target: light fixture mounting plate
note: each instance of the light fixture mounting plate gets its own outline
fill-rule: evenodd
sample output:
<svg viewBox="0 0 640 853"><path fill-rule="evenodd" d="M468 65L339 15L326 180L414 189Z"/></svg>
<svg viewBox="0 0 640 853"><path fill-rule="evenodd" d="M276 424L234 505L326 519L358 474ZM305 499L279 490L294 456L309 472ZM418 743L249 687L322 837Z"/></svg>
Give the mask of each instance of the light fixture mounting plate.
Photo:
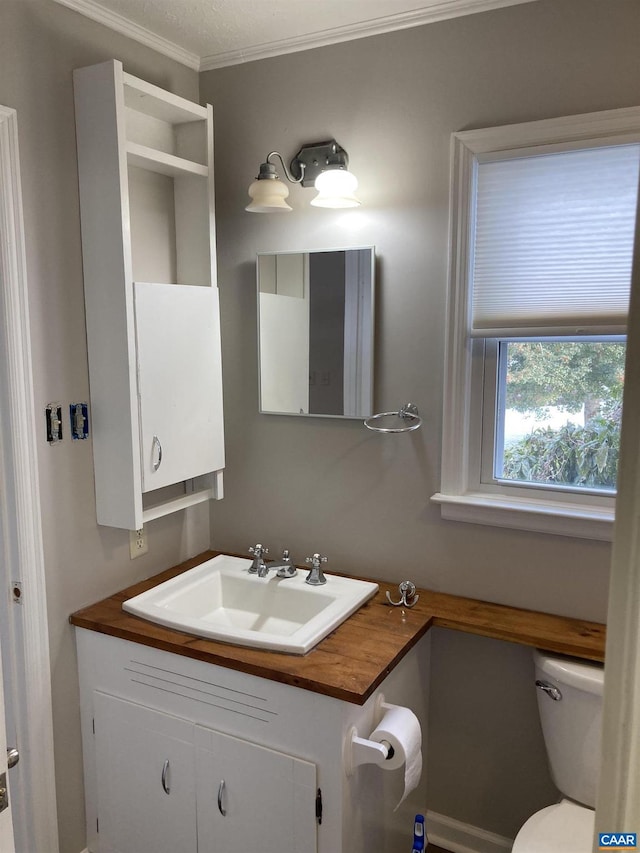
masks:
<svg viewBox="0 0 640 853"><path fill-rule="evenodd" d="M313 186L316 179L321 172L334 168L348 169L348 154L335 140L321 142L304 145L291 161L290 170L295 179L299 179L304 165L303 177L301 183L303 187Z"/></svg>

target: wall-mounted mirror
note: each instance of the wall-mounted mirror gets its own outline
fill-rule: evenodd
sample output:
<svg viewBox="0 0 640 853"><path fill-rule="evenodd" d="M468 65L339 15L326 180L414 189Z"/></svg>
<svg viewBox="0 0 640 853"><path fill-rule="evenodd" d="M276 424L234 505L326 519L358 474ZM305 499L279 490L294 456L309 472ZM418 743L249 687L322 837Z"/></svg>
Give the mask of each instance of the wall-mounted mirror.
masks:
<svg viewBox="0 0 640 853"><path fill-rule="evenodd" d="M374 247L333 250L259 254L257 261L260 413L332 417L365 418L372 415L374 299Z"/></svg>

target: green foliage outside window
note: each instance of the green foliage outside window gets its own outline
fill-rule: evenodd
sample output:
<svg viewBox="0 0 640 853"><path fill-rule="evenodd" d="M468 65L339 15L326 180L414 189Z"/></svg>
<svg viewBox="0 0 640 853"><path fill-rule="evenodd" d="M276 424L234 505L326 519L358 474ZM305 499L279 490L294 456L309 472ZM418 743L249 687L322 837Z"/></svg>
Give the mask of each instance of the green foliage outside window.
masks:
<svg viewBox="0 0 640 853"><path fill-rule="evenodd" d="M559 429L543 428L537 430L506 448L504 454L503 476L508 479L532 482L567 484L586 487L615 489L619 454L620 428L618 419L599 417L593 419L583 427L568 423Z"/></svg>
<svg viewBox="0 0 640 853"><path fill-rule="evenodd" d="M625 344L594 342L528 342L508 344L508 351L505 408L534 415L541 420L551 408L572 413L584 411L584 426L567 423L558 429L543 427L505 446L502 477L513 480L615 489L618 463L624 372Z"/></svg>

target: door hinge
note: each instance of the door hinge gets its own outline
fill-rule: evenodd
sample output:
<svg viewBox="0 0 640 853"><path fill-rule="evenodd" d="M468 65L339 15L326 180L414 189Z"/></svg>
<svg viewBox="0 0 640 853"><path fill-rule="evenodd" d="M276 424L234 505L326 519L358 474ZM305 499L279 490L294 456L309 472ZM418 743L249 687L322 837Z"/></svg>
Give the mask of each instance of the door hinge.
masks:
<svg viewBox="0 0 640 853"><path fill-rule="evenodd" d="M0 775L0 812L7 810L9 806L8 791L6 775L6 771Z"/></svg>
<svg viewBox="0 0 640 853"><path fill-rule="evenodd" d="M99 834L99 820L100 819L96 818L96 833Z"/></svg>
<svg viewBox="0 0 640 853"><path fill-rule="evenodd" d="M322 793L320 788L318 788L315 800L315 814L318 825L322 825L323 808Z"/></svg>
<svg viewBox="0 0 640 853"><path fill-rule="evenodd" d="M95 718L92 718L92 729L94 736L95 734Z"/></svg>

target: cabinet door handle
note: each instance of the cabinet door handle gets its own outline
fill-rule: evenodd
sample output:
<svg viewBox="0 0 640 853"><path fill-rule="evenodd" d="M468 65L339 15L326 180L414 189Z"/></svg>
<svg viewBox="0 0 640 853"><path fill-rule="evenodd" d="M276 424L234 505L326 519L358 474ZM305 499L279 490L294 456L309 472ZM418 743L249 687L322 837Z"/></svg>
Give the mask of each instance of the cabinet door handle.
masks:
<svg viewBox="0 0 640 853"><path fill-rule="evenodd" d="M224 808L222 803L223 793L225 789L225 783L224 779L220 781L217 800L218 802L218 808L222 816L226 816L226 809Z"/></svg>
<svg viewBox="0 0 640 853"><path fill-rule="evenodd" d="M169 759L166 759L163 766L161 780L162 786L164 791L168 796L170 793L170 787L168 779L170 767Z"/></svg>
<svg viewBox="0 0 640 853"><path fill-rule="evenodd" d="M160 441L157 435L154 434L152 444L152 466L154 472L158 470L161 464L163 455L162 450L162 446Z"/></svg>

